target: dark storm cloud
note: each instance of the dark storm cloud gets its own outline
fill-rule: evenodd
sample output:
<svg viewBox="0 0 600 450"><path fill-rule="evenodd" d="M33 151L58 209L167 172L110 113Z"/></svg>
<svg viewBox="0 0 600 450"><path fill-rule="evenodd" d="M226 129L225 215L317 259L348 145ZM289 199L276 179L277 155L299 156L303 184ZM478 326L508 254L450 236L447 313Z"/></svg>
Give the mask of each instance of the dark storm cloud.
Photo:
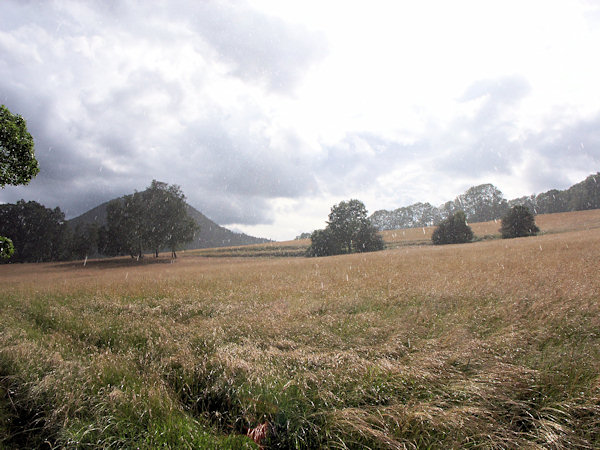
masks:
<svg viewBox="0 0 600 450"><path fill-rule="evenodd" d="M41 172L27 187L8 187L0 192L0 201L13 202L23 197L61 208L71 217L114 197L144 189L154 179L181 185L191 204L219 223L259 224L272 221L269 199L280 197L297 197L317 189L303 156L302 143L290 134L286 147L272 141L263 110L240 93L232 112L217 104L210 83L217 77L227 86L227 75L279 95L289 93L311 64L323 54L323 38L251 9L245 2L9 2L4 3L0 23L0 99L11 111L23 115L34 138Z"/></svg>

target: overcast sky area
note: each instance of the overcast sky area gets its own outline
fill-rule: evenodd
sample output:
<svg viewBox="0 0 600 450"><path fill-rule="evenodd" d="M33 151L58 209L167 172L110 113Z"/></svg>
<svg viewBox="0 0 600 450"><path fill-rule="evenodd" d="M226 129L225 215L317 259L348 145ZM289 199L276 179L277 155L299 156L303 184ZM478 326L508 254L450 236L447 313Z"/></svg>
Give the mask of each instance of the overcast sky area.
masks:
<svg viewBox="0 0 600 450"><path fill-rule="evenodd" d="M348 2L259 0L247 1L49 1L3 0L0 5L0 103L26 118L42 171L29 185L0 189L0 203L34 199L48 207L60 207L70 219L107 200L147 188L153 179L181 186L190 204L221 225L257 236L283 241L323 226L332 205L354 197L363 201L370 213L382 208L390 210L420 201L439 205L477 184L492 183L509 199L557 188L561 190L600 170L600 1L365 1Z"/></svg>

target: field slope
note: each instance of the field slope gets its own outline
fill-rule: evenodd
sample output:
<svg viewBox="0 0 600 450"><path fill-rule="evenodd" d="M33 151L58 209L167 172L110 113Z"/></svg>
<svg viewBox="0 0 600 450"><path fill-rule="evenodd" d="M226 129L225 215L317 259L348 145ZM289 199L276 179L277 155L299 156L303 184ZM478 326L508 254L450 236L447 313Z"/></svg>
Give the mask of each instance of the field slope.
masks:
<svg viewBox="0 0 600 450"><path fill-rule="evenodd" d="M125 259L100 262L0 266L0 448L91 447L251 448L254 444L244 434L264 423L268 434L261 444L273 448L600 448L600 280L597 269L600 253L599 211L572 214L538 217L543 236L509 240L489 239L470 244L446 246L403 244L383 252L325 258L208 258L188 252L172 265L167 259L135 264ZM397 242L420 230L395 231Z"/></svg>

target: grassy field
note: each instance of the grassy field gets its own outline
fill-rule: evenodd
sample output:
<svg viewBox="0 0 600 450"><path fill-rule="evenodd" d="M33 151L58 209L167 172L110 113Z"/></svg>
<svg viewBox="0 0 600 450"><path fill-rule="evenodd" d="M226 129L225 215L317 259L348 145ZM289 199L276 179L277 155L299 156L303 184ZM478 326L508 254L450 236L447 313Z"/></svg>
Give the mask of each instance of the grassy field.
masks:
<svg viewBox="0 0 600 450"><path fill-rule="evenodd" d="M500 224L472 224L476 235L487 238L468 245L428 246L431 229L401 230L384 233L391 251L314 259L294 257L268 258L268 251L249 257L210 258L198 252L185 252L173 265L168 258L146 258L141 262L122 259L54 264L0 265L0 448L123 448L257 448L245 434L266 423L265 448L594 448L600 447L600 211L537 216L542 236L509 240L495 239ZM279 250L293 244L281 243L272 245Z"/></svg>

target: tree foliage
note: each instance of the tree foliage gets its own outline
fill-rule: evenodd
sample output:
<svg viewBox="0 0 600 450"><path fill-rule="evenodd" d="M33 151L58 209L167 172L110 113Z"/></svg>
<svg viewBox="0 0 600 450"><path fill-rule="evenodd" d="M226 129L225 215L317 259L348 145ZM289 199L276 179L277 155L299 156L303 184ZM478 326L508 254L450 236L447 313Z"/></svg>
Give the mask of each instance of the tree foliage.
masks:
<svg viewBox="0 0 600 450"><path fill-rule="evenodd" d="M14 253L14 246L11 239L8 238L3 236L0 236L0 260L4 260L10 258Z"/></svg>
<svg viewBox="0 0 600 450"><path fill-rule="evenodd" d="M383 239L375 227L368 219L366 208L361 201L353 199L333 206L329 215L326 229L314 231L311 236L311 244L307 253L311 256L324 256L349 253L377 251L384 248Z"/></svg>
<svg viewBox="0 0 600 450"><path fill-rule="evenodd" d="M438 224L432 235L432 241L435 245L463 243L470 242L473 238L473 231L467 223L465 213L462 211L458 211Z"/></svg>
<svg viewBox="0 0 600 450"><path fill-rule="evenodd" d="M107 205L107 226L99 231L99 250L103 253L109 255L129 254L133 257L141 257L144 251L149 250L157 256L160 250L167 248L172 251L172 255L176 258L176 251L182 243L191 241L199 228L193 219L187 215L185 197L178 185L171 185L153 180L150 186L143 192L137 192L112 201Z"/></svg>
<svg viewBox="0 0 600 450"><path fill-rule="evenodd" d="M0 105L0 186L27 184L39 171L38 163L34 155L34 141L27 129L26 122L20 115L12 114L4 105Z"/></svg>
<svg viewBox="0 0 600 450"><path fill-rule="evenodd" d="M0 205L0 235L4 235L11 239L14 246L14 254L10 260L14 262L39 262L64 259L69 255L68 241L69 235L63 212L58 207L54 209L47 208L37 202L20 200L15 204L6 204Z"/></svg>
<svg viewBox="0 0 600 450"><path fill-rule="evenodd" d="M507 214L503 217L500 230L503 238L514 238L519 237L532 236L538 233L539 229L536 225L534 216L526 206L518 205L510 209Z"/></svg>

